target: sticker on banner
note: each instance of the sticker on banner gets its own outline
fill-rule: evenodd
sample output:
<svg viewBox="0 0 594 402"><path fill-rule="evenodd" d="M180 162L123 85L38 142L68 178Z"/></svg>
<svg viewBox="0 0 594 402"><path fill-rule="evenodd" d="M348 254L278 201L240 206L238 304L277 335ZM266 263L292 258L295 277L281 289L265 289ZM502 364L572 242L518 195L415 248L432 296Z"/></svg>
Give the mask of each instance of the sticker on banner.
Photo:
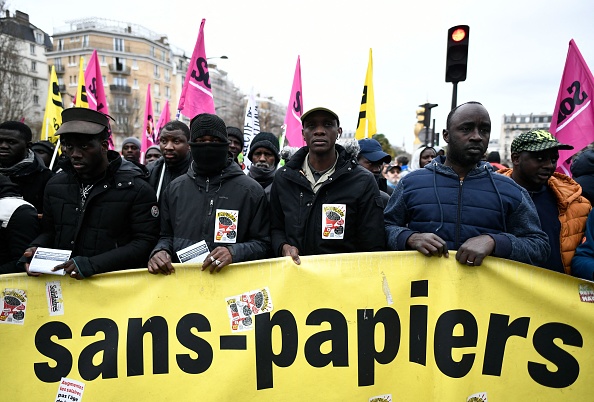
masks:
<svg viewBox="0 0 594 402"><path fill-rule="evenodd" d="M579 291L580 299L583 303L584 302L594 303L594 288L592 285L588 284L579 284Z"/></svg>
<svg viewBox="0 0 594 402"><path fill-rule="evenodd" d="M322 204L322 239L340 240L344 238L345 231L346 209L346 204Z"/></svg>
<svg viewBox="0 0 594 402"><path fill-rule="evenodd" d="M390 394L385 394L387 395L382 395L376 396L369 398L369 402L392 402L392 395Z"/></svg>
<svg viewBox="0 0 594 402"><path fill-rule="evenodd" d="M272 301L269 289L266 287L235 296L225 298L232 331L237 332L251 330L254 328L254 316L272 311L273 307Z"/></svg>
<svg viewBox="0 0 594 402"><path fill-rule="evenodd" d="M0 314L0 324L14 324L23 325L26 311L27 297L24 290L16 289L8 289L8 288L3 291L2 298L3 308Z"/></svg>
<svg viewBox="0 0 594 402"><path fill-rule="evenodd" d="M61 285L60 281L54 281L50 282L46 282L46 296L48 304L49 315L52 316L64 315L64 306Z"/></svg>
<svg viewBox="0 0 594 402"><path fill-rule="evenodd" d="M480 392L482 393L478 393L471 395L467 398L467 402L488 402L487 395L487 393L485 392Z"/></svg>
<svg viewBox="0 0 594 402"><path fill-rule="evenodd" d="M215 226L215 237L214 241L218 243L236 243L237 237L238 213L240 212L237 210L226 210L216 209Z"/></svg>
<svg viewBox="0 0 594 402"><path fill-rule="evenodd" d="M55 402L79 402L82 400L85 384L76 380L66 378L62 377L59 386L58 392L56 397Z"/></svg>

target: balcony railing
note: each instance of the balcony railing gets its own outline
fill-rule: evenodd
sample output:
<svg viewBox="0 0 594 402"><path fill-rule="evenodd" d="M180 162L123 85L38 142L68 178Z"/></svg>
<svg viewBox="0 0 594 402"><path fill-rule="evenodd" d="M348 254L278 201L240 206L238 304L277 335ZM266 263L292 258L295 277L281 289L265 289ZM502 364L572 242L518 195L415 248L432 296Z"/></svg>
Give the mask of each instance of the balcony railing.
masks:
<svg viewBox="0 0 594 402"><path fill-rule="evenodd" d="M56 73L63 73L65 72L65 68L64 65L60 64L55 64L57 65L54 65Z"/></svg>
<svg viewBox="0 0 594 402"><path fill-rule="evenodd" d="M113 85L113 84L108 87L110 87L110 91L116 93L131 94L131 87L126 85Z"/></svg>
<svg viewBox="0 0 594 402"><path fill-rule="evenodd" d="M110 73L129 75L130 75L131 71L131 68L127 66L117 65L111 64L110 63L109 68Z"/></svg>

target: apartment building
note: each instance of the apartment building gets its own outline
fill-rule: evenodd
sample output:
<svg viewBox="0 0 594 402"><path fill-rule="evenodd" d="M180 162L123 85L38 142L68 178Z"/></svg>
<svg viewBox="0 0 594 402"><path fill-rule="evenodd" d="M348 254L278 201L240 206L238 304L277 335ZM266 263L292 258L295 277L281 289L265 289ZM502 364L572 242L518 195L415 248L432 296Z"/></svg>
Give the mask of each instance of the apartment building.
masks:
<svg viewBox="0 0 594 402"><path fill-rule="evenodd" d="M5 120L24 120L35 132L39 130L43 117L48 88L48 68L45 55L46 51L51 51L52 43L48 34L38 28L29 21L29 15L17 10L12 17L7 9L4 17L0 19L0 119Z"/></svg>

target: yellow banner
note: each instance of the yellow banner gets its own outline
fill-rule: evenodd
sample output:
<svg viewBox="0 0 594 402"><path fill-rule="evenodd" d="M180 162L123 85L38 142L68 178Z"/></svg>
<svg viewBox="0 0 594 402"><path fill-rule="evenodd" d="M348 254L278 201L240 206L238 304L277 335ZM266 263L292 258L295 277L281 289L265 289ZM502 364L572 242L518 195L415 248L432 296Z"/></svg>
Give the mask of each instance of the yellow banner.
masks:
<svg viewBox="0 0 594 402"><path fill-rule="evenodd" d="M175 274L152 276L145 270L130 270L96 276L82 281L50 275L34 278L19 274L0 276L3 306L0 318L2 400L52 400L119 401L123 400L174 401L371 401L550 401L591 400L594 364L594 289L592 283L531 266L489 257L481 267L462 266L452 258L427 258L414 251L302 257L298 267L288 257L235 265L215 275L200 271L196 265L177 265ZM65 398L69 391L78 397Z"/></svg>

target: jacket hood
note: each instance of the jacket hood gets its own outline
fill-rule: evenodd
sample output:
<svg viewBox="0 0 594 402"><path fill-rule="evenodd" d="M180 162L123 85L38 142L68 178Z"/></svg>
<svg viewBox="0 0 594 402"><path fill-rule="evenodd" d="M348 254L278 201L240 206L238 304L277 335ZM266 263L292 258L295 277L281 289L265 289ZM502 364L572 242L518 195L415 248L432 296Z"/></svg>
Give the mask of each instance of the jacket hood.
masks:
<svg viewBox="0 0 594 402"><path fill-rule="evenodd" d="M585 175L594 175L594 149L590 149L581 153L572 163L570 169L573 177L579 177Z"/></svg>
<svg viewBox="0 0 594 402"><path fill-rule="evenodd" d="M0 198L10 197L21 196L18 185L14 183L6 176L0 174Z"/></svg>

